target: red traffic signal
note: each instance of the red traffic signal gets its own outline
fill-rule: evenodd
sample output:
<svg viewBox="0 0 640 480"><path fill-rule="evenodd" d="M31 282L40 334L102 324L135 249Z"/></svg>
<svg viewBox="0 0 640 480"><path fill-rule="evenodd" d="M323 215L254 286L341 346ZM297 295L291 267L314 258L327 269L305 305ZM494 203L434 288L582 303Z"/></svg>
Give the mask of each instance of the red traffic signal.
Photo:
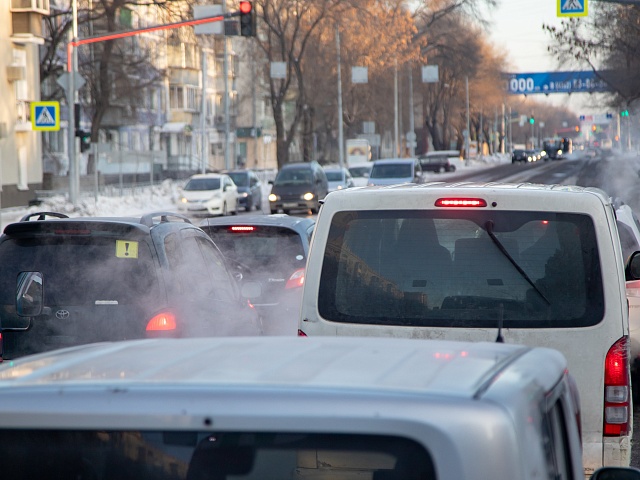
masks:
<svg viewBox="0 0 640 480"><path fill-rule="evenodd" d="M246 1L242 1L239 3L240 19L240 36L256 36L256 25L252 2Z"/></svg>

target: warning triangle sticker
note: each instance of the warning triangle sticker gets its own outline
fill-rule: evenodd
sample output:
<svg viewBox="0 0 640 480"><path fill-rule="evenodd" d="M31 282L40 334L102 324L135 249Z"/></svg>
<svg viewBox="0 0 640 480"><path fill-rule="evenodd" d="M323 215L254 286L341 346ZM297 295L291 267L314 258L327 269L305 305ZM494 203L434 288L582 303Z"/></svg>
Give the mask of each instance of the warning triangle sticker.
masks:
<svg viewBox="0 0 640 480"><path fill-rule="evenodd" d="M53 116L47 107L43 107L41 111L39 116L37 118L36 123L39 125L55 125L55 120Z"/></svg>

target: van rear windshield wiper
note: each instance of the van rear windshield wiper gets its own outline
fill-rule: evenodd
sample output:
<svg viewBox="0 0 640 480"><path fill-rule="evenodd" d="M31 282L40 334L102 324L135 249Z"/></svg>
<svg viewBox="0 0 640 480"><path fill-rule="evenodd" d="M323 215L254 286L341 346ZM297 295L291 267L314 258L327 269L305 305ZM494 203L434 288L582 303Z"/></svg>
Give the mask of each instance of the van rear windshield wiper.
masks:
<svg viewBox="0 0 640 480"><path fill-rule="evenodd" d="M493 227L494 225L493 221L489 220L485 223L485 228L492 241L522 276L540 296L547 304L547 305L551 305L551 303L542 292L534 283L527 274L509 253L504 246L500 241L495 235L493 231Z"/></svg>

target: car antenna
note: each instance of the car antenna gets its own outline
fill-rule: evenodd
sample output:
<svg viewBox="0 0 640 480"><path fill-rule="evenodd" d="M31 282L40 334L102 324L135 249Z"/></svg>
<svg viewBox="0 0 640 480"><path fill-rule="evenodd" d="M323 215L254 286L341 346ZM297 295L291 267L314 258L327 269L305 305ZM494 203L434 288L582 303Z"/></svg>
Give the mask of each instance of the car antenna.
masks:
<svg viewBox="0 0 640 480"><path fill-rule="evenodd" d="M497 343L504 343L504 339L502 335L503 320L504 314L504 307L503 303L500 303L498 309L498 333L497 337L495 341Z"/></svg>

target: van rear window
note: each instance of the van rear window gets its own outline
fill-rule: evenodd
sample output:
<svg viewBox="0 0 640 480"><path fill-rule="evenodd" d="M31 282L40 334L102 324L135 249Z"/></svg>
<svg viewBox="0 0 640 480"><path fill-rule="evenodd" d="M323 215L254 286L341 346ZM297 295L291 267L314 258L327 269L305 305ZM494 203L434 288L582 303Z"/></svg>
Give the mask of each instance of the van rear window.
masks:
<svg viewBox="0 0 640 480"><path fill-rule="evenodd" d="M354 478L396 480L436 480L435 471L429 453L414 441L398 437L366 435L267 433L220 433L189 431L180 432L108 431L80 431L0 430L0 456L3 460L3 477L7 480L30 480L40 478L90 478L109 480L160 480L291 479L312 478L338 480Z"/></svg>
<svg viewBox="0 0 640 480"><path fill-rule="evenodd" d="M506 328L553 328L586 327L599 323L605 315L602 276L594 226L590 216L564 213L444 209L440 210L372 211L341 211L333 217L325 252L319 289L319 312L327 321L382 325L495 328L501 323Z"/></svg>

